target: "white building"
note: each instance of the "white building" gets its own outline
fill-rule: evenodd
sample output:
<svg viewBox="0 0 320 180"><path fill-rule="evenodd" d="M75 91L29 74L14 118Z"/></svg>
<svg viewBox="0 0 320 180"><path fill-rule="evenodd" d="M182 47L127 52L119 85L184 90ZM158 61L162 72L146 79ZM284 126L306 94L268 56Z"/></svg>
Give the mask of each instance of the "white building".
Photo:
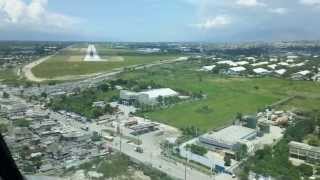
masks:
<svg viewBox="0 0 320 180"><path fill-rule="evenodd" d="M276 64L272 64L267 66L272 69L276 69L277 65Z"/></svg>
<svg viewBox="0 0 320 180"><path fill-rule="evenodd" d="M155 89L147 91L140 92L138 97L138 101L143 104L154 104L158 103L157 98L160 97L160 96L165 98L166 97L178 96L179 94L175 91L169 88L164 88L160 89Z"/></svg>
<svg viewBox="0 0 320 180"><path fill-rule="evenodd" d="M217 65L213 65L209 66L204 66L199 70L204 71L208 71L206 72L211 71L216 67L216 66Z"/></svg>
<svg viewBox="0 0 320 180"><path fill-rule="evenodd" d="M226 60L224 61L220 61L216 63L219 64L225 64L231 66L237 66L238 64L237 63L230 60Z"/></svg>
<svg viewBox="0 0 320 180"><path fill-rule="evenodd" d="M276 58L270 58L269 61L272 62L277 62L279 60Z"/></svg>
<svg viewBox="0 0 320 180"><path fill-rule="evenodd" d="M219 148L223 148L232 150L236 148L237 144L244 142L242 141L251 140L255 138L256 138L257 132L256 130L241 126L234 125L223 129L217 132L211 133L206 134L199 137L199 141L203 143L211 145Z"/></svg>
<svg viewBox="0 0 320 180"><path fill-rule="evenodd" d="M270 73L271 72L263 68L255 68L257 69L253 69L253 70L256 74L265 75Z"/></svg>
<svg viewBox="0 0 320 180"><path fill-rule="evenodd" d="M128 101L132 101L133 100L137 101L142 104L146 104L151 105L156 104L158 103L158 99L160 96L165 98L168 97L178 96L179 94L175 91L169 88L163 88L159 89L155 89L146 91L138 92L134 92L125 90L121 90L120 93L120 99Z"/></svg>
<svg viewBox="0 0 320 180"><path fill-rule="evenodd" d="M247 70L247 69L241 66L237 67L234 67L229 69L228 72L230 74L238 74L242 72Z"/></svg>
<svg viewBox="0 0 320 180"><path fill-rule="evenodd" d="M278 64L278 65L285 66L289 66L289 64L285 62L281 62L279 63Z"/></svg>
<svg viewBox="0 0 320 180"><path fill-rule="evenodd" d="M266 62L261 62L253 64L250 65L254 67L259 66L268 65L270 63L268 62L264 61Z"/></svg>
<svg viewBox="0 0 320 180"><path fill-rule="evenodd" d="M236 65L243 66L249 64L249 62L247 61L240 61L236 62L238 64Z"/></svg>
<svg viewBox="0 0 320 180"><path fill-rule="evenodd" d="M291 78L295 80L299 80L308 79L307 76L308 75L312 72L308 70L302 70L304 71L300 71L291 75Z"/></svg>
<svg viewBox="0 0 320 180"><path fill-rule="evenodd" d="M279 75L282 75L288 71L285 69L278 69L280 70L275 70L274 72Z"/></svg>

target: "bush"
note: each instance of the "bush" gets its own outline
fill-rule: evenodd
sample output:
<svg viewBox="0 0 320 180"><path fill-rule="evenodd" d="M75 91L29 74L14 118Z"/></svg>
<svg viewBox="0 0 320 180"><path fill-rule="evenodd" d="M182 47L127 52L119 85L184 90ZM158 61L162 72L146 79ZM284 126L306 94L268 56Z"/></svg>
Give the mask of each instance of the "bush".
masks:
<svg viewBox="0 0 320 180"><path fill-rule="evenodd" d="M298 167L299 171L301 172L303 176L309 177L313 175L313 170L312 166L304 164L303 164L299 166Z"/></svg>
<svg viewBox="0 0 320 180"><path fill-rule="evenodd" d="M29 127L30 123L28 120L24 119L17 119L19 120L16 120L12 123L16 126L21 127Z"/></svg>
<svg viewBox="0 0 320 180"><path fill-rule="evenodd" d="M193 144L191 145L187 145L186 147L188 150L189 148L192 153L197 154L201 156L205 155L208 151L207 149L201 146L200 146Z"/></svg>

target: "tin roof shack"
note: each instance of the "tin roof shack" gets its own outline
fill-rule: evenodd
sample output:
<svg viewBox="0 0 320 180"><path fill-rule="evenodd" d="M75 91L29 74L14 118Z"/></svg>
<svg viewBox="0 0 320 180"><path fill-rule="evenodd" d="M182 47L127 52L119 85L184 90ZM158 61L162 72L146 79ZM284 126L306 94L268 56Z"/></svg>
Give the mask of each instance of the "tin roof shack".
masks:
<svg viewBox="0 0 320 180"><path fill-rule="evenodd" d="M15 104L5 106L1 106L1 111L3 111L8 119L20 119L24 117L26 112L27 111L29 107L28 106L24 104L14 103Z"/></svg>
<svg viewBox="0 0 320 180"><path fill-rule="evenodd" d="M66 132L68 133L63 133L61 139L61 140L68 141L84 142L90 141L90 139L91 135L89 133L79 132Z"/></svg>
<svg viewBox="0 0 320 180"><path fill-rule="evenodd" d="M238 143L244 140L250 140L254 139L257 135L257 131L256 130L241 126L235 125L233 125L216 132L205 134L199 137L199 141L205 144L206 144L219 148L221 148L233 150L236 148Z"/></svg>
<svg viewBox="0 0 320 180"><path fill-rule="evenodd" d="M48 119L49 117L49 113L48 111L40 110L30 109L26 111L25 116L29 118L32 118L34 120L41 121L45 119Z"/></svg>
<svg viewBox="0 0 320 180"><path fill-rule="evenodd" d="M20 141L24 141L29 140L31 139L33 135L31 131L26 127L15 127L13 130L13 134L15 138L15 140L19 142Z"/></svg>
<svg viewBox="0 0 320 180"><path fill-rule="evenodd" d="M30 129L35 132L39 132L38 133L45 131L51 131L53 127L54 127L58 125L58 123L54 121L48 121L50 120L43 122L35 121L34 120L30 126Z"/></svg>

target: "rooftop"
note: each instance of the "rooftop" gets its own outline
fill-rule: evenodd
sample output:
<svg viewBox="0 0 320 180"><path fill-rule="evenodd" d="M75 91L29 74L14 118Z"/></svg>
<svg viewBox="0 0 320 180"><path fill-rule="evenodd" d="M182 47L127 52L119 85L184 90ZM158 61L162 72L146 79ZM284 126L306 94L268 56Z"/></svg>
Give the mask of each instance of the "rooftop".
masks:
<svg viewBox="0 0 320 180"><path fill-rule="evenodd" d="M264 73L268 73L271 72L263 68L257 68L253 70L255 73L260 74Z"/></svg>
<svg viewBox="0 0 320 180"><path fill-rule="evenodd" d="M149 96L149 98L156 98L160 96L165 96L163 97L170 96L177 96L178 94L177 92L169 88L162 88L160 89L155 89L147 91L140 92L139 94L145 94Z"/></svg>
<svg viewBox="0 0 320 180"><path fill-rule="evenodd" d="M234 125L223 129L217 132L211 133L211 134L209 133L202 136L204 138L210 139L228 144L232 144L236 143L241 140L246 140L254 133L256 133L257 132L253 129L248 128L246 127L235 125Z"/></svg>
<svg viewBox="0 0 320 180"><path fill-rule="evenodd" d="M238 67L234 67L229 69L232 71L239 72L244 71L247 69L241 66Z"/></svg>

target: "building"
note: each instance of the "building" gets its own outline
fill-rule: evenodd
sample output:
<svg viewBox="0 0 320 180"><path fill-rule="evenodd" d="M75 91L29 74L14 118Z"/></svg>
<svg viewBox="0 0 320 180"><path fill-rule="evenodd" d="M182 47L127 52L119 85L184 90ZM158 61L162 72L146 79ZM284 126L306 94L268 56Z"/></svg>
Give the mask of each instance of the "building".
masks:
<svg viewBox="0 0 320 180"><path fill-rule="evenodd" d="M266 75L270 73L271 72L263 68L255 68L257 69L253 69L253 72L260 75Z"/></svg>
<svg viewBox="0 0 320 180"><path fill-rule="evenodd" d="M268 62L264 61L266 62L261 62L253 64L250 65L254 67L259 66L268 65L270 63Z"/></svg>
<svg viewBox="0 0 320 180"><path fill-rule="evenodd" d="M237 145L243 141L250 140L254 139L257 135L257 131L256 130L241 126L235 125L233 125L216 132L212 133L209 133L199 137L199 141L205 144L206 144L219 148L221 148L233 150L237 147Z"/></svg>
<svg viewBox="0 0 320 180"><path fill-rule="evenodd" d="M307 70L302 70L304 71L300 71L291 75L291 78L295 80L307 80L308 79L308 75L311 74L311 71Z"/></svg>
<svg viewBox="0 0 320 180"><path fill-rule="evenodd" d="M210 66L204 66L199 70L203 71L207 71L208 72L213 70L216 66L217 65L212 65Z"/></svg>
<svg viewBox="0 0 320 180"><path fill-rule="evenodd" d="M231 66L235 66L239 65L235 62L230 60L225 60L223 61L218 61L217 64L223 64Z"/></svg>
<svg viewBox="0 0 320 180"><path fill-rule="evenodd" d="M291 157L303 160L310 163L320 163L320 147L316 147L312 146L303 143L292 141L289 144L289 153Z"/></svg>
<svg viewBox="0 0 320 180"><path fill-rule="evenodd" d="M233 75L237 75L244 71L248 70L247 69L241 66L237 67L235 67L229 68L228 73L229 74Z"/></svg>
<svg viewBox="0 0 320 180"><path fill-rule="evenodd" d="M165 98L169 97L178 96L179 94L175 91L169 88L162 88L160 89L156 89L139 92L133 92L124 90L120 91L120 99L123 101L136 101L140 103L141 104L153 105L158 103L158 98L161 97Z"/></svg>
<svg viewBox="0 0 320 180"><path fill-rule="evenodd" d="M249 62L247 61L240 61L236 62L238 64L236 65L243 66L249 64Z"/></svg>
<svg viewBox="0 0 320 180"><path fill-rule="evenodd" d="M288 71L285 69L281 69L273 71L278 75L280 75L280 76L286 73Z"/></svg>

